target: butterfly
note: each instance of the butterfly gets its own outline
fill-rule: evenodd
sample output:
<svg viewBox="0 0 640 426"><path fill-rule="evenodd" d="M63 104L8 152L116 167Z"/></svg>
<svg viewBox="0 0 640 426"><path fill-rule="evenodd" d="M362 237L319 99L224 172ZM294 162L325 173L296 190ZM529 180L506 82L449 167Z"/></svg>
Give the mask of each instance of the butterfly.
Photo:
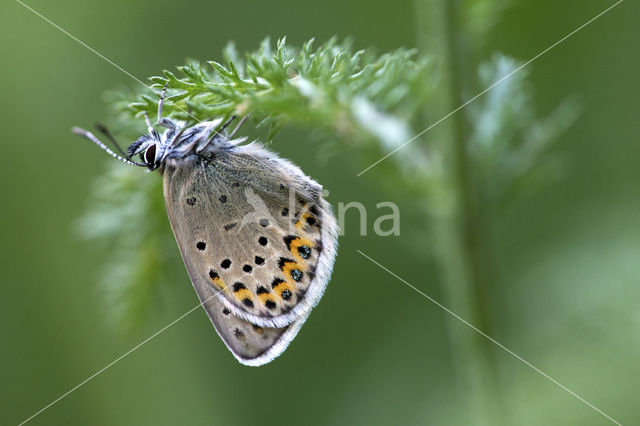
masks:
<svg viewBox="0 0 640 426"><path fill-rule="evenodd" d="M161 116L166 92L166 85L159 96L157 121L153 126L145 113L145 119L148 131L129 146L126 154L104 126L97 127L114 145L115 153L89 131L74 126L73 132L91 141L120 161L161 173L163 179L164 197L169 220L192 284L215 329L234 356L242 364L256 366L268 363L281 354L297 334L313 308L320 301L331 275L337 250L337 225L329 203L323 198L321 185L304 174L298 167L255 142L244 144L246 138L233 138L246 116L229 135L225 129L233 118L225 123L218 119L191 124Z"/></svg>

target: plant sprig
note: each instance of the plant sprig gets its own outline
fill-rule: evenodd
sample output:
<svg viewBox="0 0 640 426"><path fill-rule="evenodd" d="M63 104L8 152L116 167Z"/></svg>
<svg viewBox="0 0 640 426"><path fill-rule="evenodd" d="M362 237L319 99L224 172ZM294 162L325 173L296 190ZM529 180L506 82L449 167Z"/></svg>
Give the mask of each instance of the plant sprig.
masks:
<svg viewBox="0 0 640 426"><path fill-rule="evenodd" d="M415 50L401 49L379 56L364 50L355 51L349 41L339 44L335 38L315 48L311 39L298 50L288 46L284 37L278 41L274 51L269 39L264 40L259 49L240 57L232 43L225 48L222 62L208 61L206 66L194 61L178 68L178 74L165 69L162 76L151 77L152 87L157 92L167 84L166 114L188 121L200 121L216 117L228 117L250 113L259 126L269 126L267 139L271 140L279 129L289 124L325 129L338 137L351 140L373 139L387 144L390 138L402 142L410 135L411 119L424 104L430 93L433 75L429 60L418 56ZM152 116L157 109L158 96L142 92L133 94L141 100L130 103L124 110L134 116L146 112ZM373 113L383 120L372 121L368 119Z"/></svg>

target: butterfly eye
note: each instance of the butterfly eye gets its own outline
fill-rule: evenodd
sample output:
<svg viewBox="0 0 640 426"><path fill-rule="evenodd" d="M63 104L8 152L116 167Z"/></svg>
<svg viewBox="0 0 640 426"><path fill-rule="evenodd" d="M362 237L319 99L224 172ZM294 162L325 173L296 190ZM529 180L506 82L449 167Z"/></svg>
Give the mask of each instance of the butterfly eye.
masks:
<svg viewBox="0 0 640 426"><path fill-rule="evenodd" d="M152 144L145 150L144 154L143 159L146 164L152 164L155 162L156 150L156 145Z"/></svg>

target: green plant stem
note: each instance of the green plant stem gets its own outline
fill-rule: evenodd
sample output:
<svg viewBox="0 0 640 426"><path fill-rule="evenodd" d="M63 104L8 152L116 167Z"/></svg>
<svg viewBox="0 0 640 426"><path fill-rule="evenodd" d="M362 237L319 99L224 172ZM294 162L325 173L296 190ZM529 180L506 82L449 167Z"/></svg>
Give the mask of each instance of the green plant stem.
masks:
<svg viewBox="0 0 640 426"><path fill-rule="evenodd" d="M487 249L482 236L487 222L482 215L471 174L471 164L467 150L468 131L463 112L459 111L441 123L430 136L434 142L432 148L443 160L442 178L444 195L447 201L436 206L429 206L434 218L434 232L436 240L436 254L441 270L441 282L448 305L459 315L482 331L490 333L485 300L486 288L485 278L489 276L488 266L485 262L483 252ZM418 37L422 47L436 55L441 75L441 82L437 96L439 104L431 107L430 123L451 111L462 103L463 81L464 76L461 58L472 53L461 51L459 28L459 2L455 0L416 0ZM460 393L468 402L470 416L474 424L496 424L495 408L496 404L496 382L492 356L492 349L484 337L456 321L449 321L449 331Z"/></svg>

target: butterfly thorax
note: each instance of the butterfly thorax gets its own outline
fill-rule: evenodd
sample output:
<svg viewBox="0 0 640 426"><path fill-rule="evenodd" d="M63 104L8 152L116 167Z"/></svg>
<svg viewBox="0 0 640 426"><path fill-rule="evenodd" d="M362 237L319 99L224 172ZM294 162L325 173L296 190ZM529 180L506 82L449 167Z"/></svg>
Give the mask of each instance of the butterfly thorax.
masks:
<svg viewBox="0 0 640 426"><path fill-rule="evenodd" d="M184 122L165 118L158 124L166 129L161 133L152 128L129 146L127 150L130 158L138 154L149 170L158 170L162 172L167 164L175 166L184 161L193 161L199 158L210 160L218 152L232 149L245 139L228 140L225 132L219 132L215 130L222 123L222 119L200 122L190 126Z"/></svg>

